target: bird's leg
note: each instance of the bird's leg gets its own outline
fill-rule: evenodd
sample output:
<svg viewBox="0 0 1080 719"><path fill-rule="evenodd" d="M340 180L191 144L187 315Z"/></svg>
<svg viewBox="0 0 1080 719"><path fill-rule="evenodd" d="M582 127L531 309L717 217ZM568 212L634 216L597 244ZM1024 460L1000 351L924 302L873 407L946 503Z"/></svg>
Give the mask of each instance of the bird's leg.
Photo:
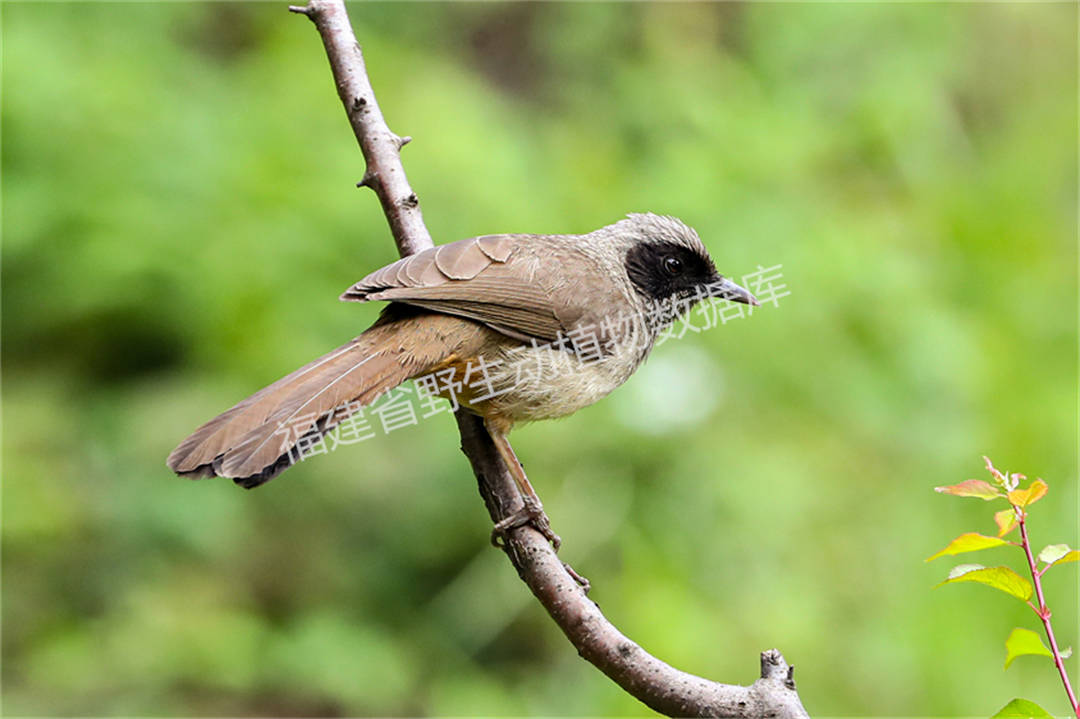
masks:
<svg viewBox="0 0 1080 719"><path fill-rule="evenodd" d="M485 426L517 486L522 497L524 505L522 509L496 523L492 530L491 541L497 547L504 547L498 540L502 537L504 544L506 533L517 527L530 524L540 532L553 546L556 553L561 545L561 538L551 530L550 521L544 511L541 501L528 479L507 438L506 433L486 418ZM591 586L589 580L575 571L568 563L562 562L564 569L587 593Z"/></svg>
<svg viewBox="0 0 1080 719"><path fill-rule="evenodd" d="M496 523L492 532L492 541L496 546L500 546L497 540L510 530L530 523L551 543L557 552L561 544L561 539L551 528L549 519L545 513L540 499L528 479L521 464L503 431L494 426L492 422L485 420L485 425L500 455L507 467L521 495L524 506L518 511Z"/></svg>
<svg viewBox="0 0 1080 719"><path fill-rule="evenodd" d="M492 531L492 543L497 547L503 548L498 540L502 537L504 543L506 533L517 527L530 524L535 528L549 541L557 553L561 545L561 539L551 528L549 519L543 509L542 503L527 477L523 468L505 434L485 419L485 425L501 457L508 468L522 497L524 505L522 509L496 523ZM564 569L587 593L591 586L589 580L577 572L568 563L562 562Z"/></svg>

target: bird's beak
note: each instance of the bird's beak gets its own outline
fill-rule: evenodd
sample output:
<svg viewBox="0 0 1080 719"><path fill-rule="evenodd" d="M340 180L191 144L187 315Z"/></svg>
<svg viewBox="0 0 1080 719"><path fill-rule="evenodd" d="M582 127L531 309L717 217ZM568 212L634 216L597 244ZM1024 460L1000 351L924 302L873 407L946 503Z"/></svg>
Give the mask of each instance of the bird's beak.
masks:
<svg viewBox="0 0 1080 719"><path fill-rule="evenodd" d="M754 306L760 306L760 302L746 289L726 278L721 277L718 281L712 282L708 287L708 292L710 296L729 300Z"/></svg>

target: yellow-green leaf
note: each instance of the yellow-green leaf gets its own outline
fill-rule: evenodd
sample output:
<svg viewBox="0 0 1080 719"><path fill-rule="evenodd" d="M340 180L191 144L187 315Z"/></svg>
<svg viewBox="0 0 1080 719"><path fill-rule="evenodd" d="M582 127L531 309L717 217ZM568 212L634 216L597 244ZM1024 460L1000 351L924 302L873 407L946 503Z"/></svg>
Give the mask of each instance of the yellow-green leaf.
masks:
<svg viewBox="0 0 1080 719"><path fill-rule="evenodd" d="M1049 545L1042 550L1038 556L1038 560L1046 563L1047 567L1058 564L1062 564L1070 562L1080 561L1080 550L1075 550L1071 549L1065 544L1059 544L1057 545Z"/></svg>
<svg viewBox="0 0 1080 719"><path fill-rule="evenodd" d="M1040 479L1036 479L1027 489L1017 489L1008 493L1007 497L1011 504L1021 507L1025 507L1034 503L1040 499L1047 493L1048 487L1046 483Z"/></svg>
<svg viewBox="0 0 1080 719"><path fill-rule="evenodd" d="M950 583L963 582L978 582L996 588L1021 600L1026 601L1031 597L1033 590L1031 583L1011 569L1003 566L986 568L976 565L962 565L953 569L948 579L936 586Z"/></svg>
<svg viewBox="0 0 1080 719"><path fill-rule="evenodd" d="M995 513L994 518L995 522L999 528L998 537L1003 537L1017 526L1016 510L1011 507Z"/></svg>
<svg viewBox="0 0 1080 719"><path fill-rule="evenodd" d="M1045 646L1037 633L1023 628L1014 628L1006 640L1005 645L1007 653L1004 668L1007 669L1016 657L1024 655L1035 655L1053 657L1051 650Z"/></svg>
<svg viewBox="0 0 1080 719"><path fill-rule="evenodd" d="M1052 564L1062 558L1069 553L1070 549L1067 544L1056 544L1052 545L1048 545L1041 550L1037 556L1038 561L1044 562L1047 564Z"/></svg>
<svg viewBox="0 0 1080 719"><path fill-rule="evenodd" d="M1000 491L987 482L980 480L970 479L955 485L935 487L935 491L942 493L965 497L976 497L988 501L995 499L1003 495Z"/></svg>
<svg viewBox="0 0 1080 719"><path fill-rule="evenodd" d="M1053 563L1056 565L1071 562L1075 562L1080 561L1080 550L1071 550L1067 554L1060 559Z"/></svg>
<svg viewBox="0 0 1080 719"><path fill-rule="evenodd" d="M1009 544L1005 540L994 537L990 537L975 533L965 533L954 539L943 549L925 560L930 561L942 556L959 554Z"/></svg>
<svg viewBox="0 0 1080 719"><path fill-rule="evenodd" d="M948 578L951 579L958 577L963 574L971 571L985 568L985 566L980 564L975 564L963 564L955 566L949 573Z"/></svg>
<svg viewBox="0 0 1080 719"><path fill-rule="evenodd" d="M1016 698L1011 701L995 714L991 719L1053 719L1052 715L1038 705L1027 700Z"/></svg>
<svg viewBox="0 0 1080 719"><path fill-rule="evenodd" d="M1080 550L1070 550L1058 558L1048 563L1047 567L1043 567L1044 570L1050 567L1055 567L1058 565L1065 565L1072 561L1080 561Z"/></svg>

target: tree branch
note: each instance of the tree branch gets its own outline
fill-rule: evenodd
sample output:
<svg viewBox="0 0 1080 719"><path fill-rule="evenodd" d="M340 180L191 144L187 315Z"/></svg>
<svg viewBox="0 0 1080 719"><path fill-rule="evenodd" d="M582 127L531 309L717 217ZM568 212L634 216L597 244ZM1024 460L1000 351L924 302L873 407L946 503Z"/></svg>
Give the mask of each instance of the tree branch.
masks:
<svg viewBox="0 0 1080 719"><path fill-rule="evenodd" d="M629 693L657 711L670 716L692 716L809 718L794 688L793 669L776 649L761 653L761 677L749 687L726 685L682 672L652 656L622 634L605 617L568 572L545 538L529 525L509 531L504 549L520 576L581 655ZM423 222L418 199L408 183L399 153L407 141L391 132L381 114L342 0L311 0L307 6L288 8L313 20L322 38L340 96L366 162L366 172L358 185L371 187L379 197L400 254L405 257L434 245ZM461 447L471 464L492 521L497 522L523 507L522 500L481 419L461 410L456 415L461 437Z"/></svg>
<svg viewBox="0 0 1080 719"><path fill-rule="evenodd" d="M374 190L380 201L401 256L414 254L434 245L423 221L418 198L409 185L400 160L400 149L412 139L398 136L390 130L383 117L367 75L362 53L353 33L343 2L328 2L317 0L304 7L289 6L289 11L305 15L315 24L323 41L338 92L366 162L366 170L357 187L367 186Z"/></svg>

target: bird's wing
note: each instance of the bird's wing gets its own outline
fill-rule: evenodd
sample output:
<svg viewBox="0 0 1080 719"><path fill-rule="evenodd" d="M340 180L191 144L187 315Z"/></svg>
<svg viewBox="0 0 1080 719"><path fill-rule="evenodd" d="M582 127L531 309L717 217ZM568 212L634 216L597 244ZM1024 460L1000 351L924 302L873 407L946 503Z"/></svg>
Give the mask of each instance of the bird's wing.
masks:
<svg viewBox="0 0 1080 719"><path fill-rule="evenodd" d="M596 282L597 270L584 254L573 255L573 250L563 244L559 248L542 246L551 239L527 235L490 235L467 239L429 249L393 263L370 274L343 293L340 299L348 301L386 300L400 302L477 321L513 338L527 342L535 339L549 343L581 321L588 311L581 298L580 280L589 274Z"/></svg>

